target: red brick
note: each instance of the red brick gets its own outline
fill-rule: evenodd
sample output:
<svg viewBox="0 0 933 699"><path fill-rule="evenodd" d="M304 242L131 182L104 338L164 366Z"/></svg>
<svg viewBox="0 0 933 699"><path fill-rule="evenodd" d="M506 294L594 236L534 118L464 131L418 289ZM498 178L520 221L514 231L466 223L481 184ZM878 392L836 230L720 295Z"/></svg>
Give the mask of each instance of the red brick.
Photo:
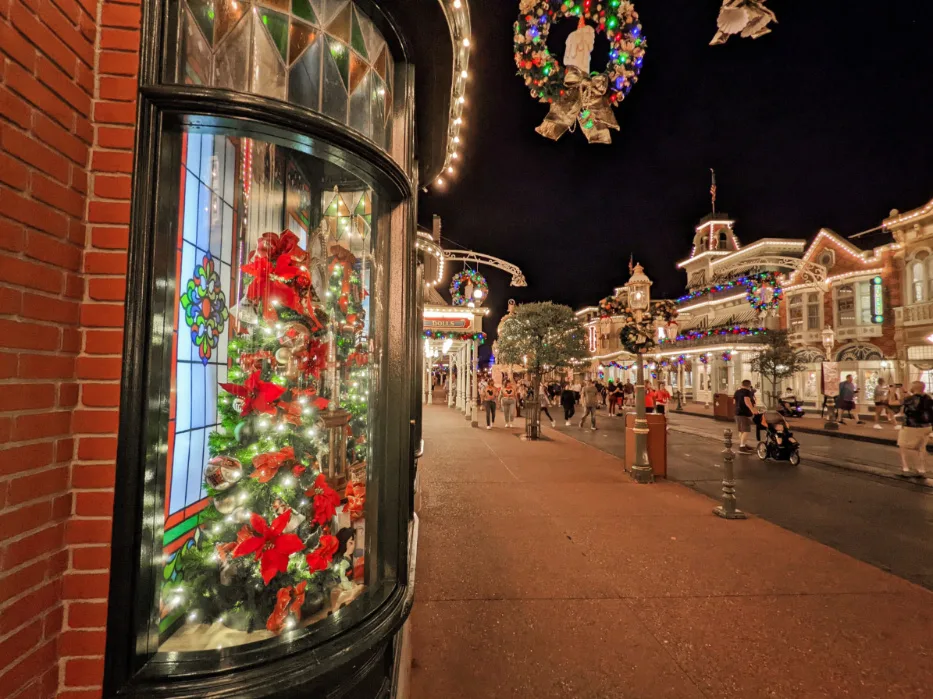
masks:
<svg viewBox="0 0 933 699"><path fill-rule="evenodd" d="M68 182L69 172L68 160L43 145L38 141L14 129L4 128L0 137L0 144L5 151L63 183ZM0 209L6 213L6 209Z"/></svg>
<svg viewBox="0 0 933 699"><path fill-rule="evenodd" d="M66 659L64 669L64 685L67 687L80 687L97 686L101 685L103 676L103 657L95 659ZM99 698L99 690L97 695Z"/></svg>
<svg viewBox="0 0 933 699"><path fill-rule="evenodd" d="M19 415L14 419L13 436L14 441L25 441L64 435L69 435L71 423L71 412L51 412L41 414Z"/></svg>
<svg viewBox="0 0 933 699"><path fill-rule="evenodd" d="M81 60L89 66L94 66L94 50L93 41L89 39L79 31L75 31L75 26L57 9L46 4L41 18L67 45ZM68 72L69 77L74 77L75 70L74 65Z"/></svg>
<svg viewBox="0 0 933 699"><path fill-rule="evenodd" d="M73 243L78 245L83 249L85 246L87 238L87 230L85 225L81 219L73 218L69 220L68 240Z"/></svg>
<svg viewBox="0 0 933 699"><path fill-rule="evenodd" d="M128 227L122 226L94 226L91 230L91 242L93 247L105 249L115 249L126 250L128 245L128 240L129 236Z"/></svg>
<svg viewBox="0 0 933 699"><path fill-rule="evenodd" d="M0 249L15 251L21 251L25 245L25 233L24 228L20 224L4 219L0 219Z"/></svg>
<svg viewBox="0 0 933 699"><path fill-rule="evenodd" d="M0 417L0 443L7 443L11 441L13 419L10 417ZM2 512L1 508L0 512Z"/></svg>
<svg viewBox="0 0 933 699"><path fill-rule="evenodd" d="M61 492L67 487L68 475L68 468L62 467L22 476L11 482L8 498L9 504L17 504L44 497Z"/></svg>
<svg viewBox="0 0 933 699"><path fill-rule="evenodd" d="M0 514L0 541L7 540L15 536L37 528L47 523L51 517L51 505L47 500L15 509L6 510Z"/></svg>
<svg viewBox="0 0 933 699"><path fill-rule="evenodd" d="M23 128L30 128L33 110L25 100L2 86L0 86L0 115Z"/></svg>
<svg viewBox="0 0 933 699"><path fill-rule="evenodd" d="M0 578L0 600L8 600L16 596L20 595L42 583L46 579L49 569L49 559L42 559L20 568L12 575Z"/></svg>
<svg viewBox="0 0 933 699"><path fill-rule="evenodd" d="M76 299L81 299L84 294L84 279L80 276L76 274L66 273L65 278L65 296Z"/></svg>
<svg viewBox="0 0 933 699"><path fill-rule="evenodd" d="M6 607L0 617L0 635L4 634L13 629L17 628L32 618L40 616L53 606L60 597L61 589L61 582L53 580L21 598L14 604Z"/></svg>
<svg viewBox="0 0 933 699"><path fill-rule="evenodd" d="M79 138L86 144L91 145L94 143L94 127L89 120L80 115L76 115L74 133Z"/></svg>
<svg viewBox="0 0 933 699"><path fill-rule="evenodd" d="M22 316L26 318L76 325L80 312L80 306L78 302L31 293L27 293L23 295Z"/></svg>
<svg viewBox="0 0 933 699"><path fill-rule="evenodd" d="M120 354L122 351L123 339L123 334L122 330L96 330L88 329L85 335L85 351L89 354Z"/></svg>
<svg viewBox="0 0 933 699"><path fill-rule="evenodd" d="M103 76L100 80L100 85L99 98L103 100L112 100L120 102L135 102L138 84L136 78L124 77L111 77Z"/></svg>
<svg viewBox="0 0 933 699"><path fill-rule="evenodd" d="M111 496L110 507L100 515L94 516L106 518L84 519L73 519L69 521L66 534L66 543L70 546L78 544L109 544L111 536L112 527L110 518L113 512L112 499ZM79 498L75 506L79 506L81 502ZM91 495L87 492L82 495Z"/></svg>
<svg viewBox="0 0 933 699"><path fill-rule="evenodd" d="M27 189L29 182L29 171L25 166L16 160L0 153L0 182L16 190L23 191Z"/></svg>
<svg viewBox="0 0 933 699"><path fill-rule="evenodd" d="M70 628L105 628L107 618L107 606L105 602L74 602L68 605L67 616L67 623ZM96 551L100 548L106 553L106 567L109 567L110 552L108 548L100 547L90 547L73 550L73 555L80 551Z"/></svg>
<svg viewBox="0 0 933 699"><path fill-rule="evenodd" d="M122 357L90 357L82 356L77 359L76 374L77 378L83 380L116 380L121 378L122 368Z"/></svg>
<svg viewBox="0 0 933 699"><path fill-rule="evenodd" d="M2 551L2 563L0 567L4 570L9 570L32 560L43 557L48 552L61 548L66 524L62 522L45 528L8 544Z"/></svg>
<svg viewBox="0 0 933 699"><path fill-rule="evenodd" d="M43 630L45 638L51 638L57 636L62 630L64 615L64 609L61 604L57 604L45 617L43 621ZM63 550L49 558L51 567L51 559L64 557L66 568L67 566L67 551Z"/></svg>
<svg viewBox="0 0 933 699"><path fill-rule="evenodd" d="M0 211L3 211L10 217L32 227L59 237L66 237L68 232L68 220L66 216L60 213L50 210L48 206L25 197L4 187L0 187Z"/></svg>
<svg viewBox="0 0 933 699"><path fill-rule="evenodd" d="M83 168L87 165L89 149L87 143L42 115L37 115L33 132L39 140L65 155L72 161Z"/></svg>
<svg viewBox="0 0 933 699"><path fill-rule="evenodd" d="M116 51L102 50L99 55L98 70L100 75L119 75L136 76L138 69L138 56Z"/></svg>
<svg viewBox="0 0 933 699"><path fill-rule="evenodd" d="M115 468L113 464L103 465L91 465L77 464L72 467L72 487L77 488L113 488L115 480ZM79 441L79 454L80 452L80 445L86 438L82 437Z"/></svg>
<svg viewBox="0 0 933 699"><path fill-rule="evenodd" d="M72 108L60 97L39 82L36 77L15 64L7 63L4 73L7 86L28 101L66 127L71 125L73 113ZM31 23L36 21L30 17L26 22ZM75 62L74 57L70 56L73 66ZM60 43L53 36L52 41ZM40 27L43 32L47 31L44 27Z"/></svg>
<svg viewBox="0 0 933 699"><path fill-rule="evenodd" d="M7 378L11 378L18 375L18 355L10 353L0 353L0 379Z"/></svg>
<svg viewBox="0 0 933 699"><path fill-rule="evenodd" d="M84 258L84 272L90 274L112 274L123 275L126 271L127 257L125 253L115 252L114 253L104 252L86 251ZM95 190L96 188L96 177L95 179Z"/></svg>
<svg viewBox="0 0 933 699"><path fill-rule="evenodd" d="M57 440L55 444L55 459L56 463L68 462L72 460L74 453L75 438L71 437ZM57 508L60 501L66 501L63 506L64 510L61 516L65 516L70 513L70 494L58 499L54 503Z"/></svg>
<svg viewBox="0 0 933 699"><path fill-rule="evenodd" d="M96 122L112 124L136 124L136 102L123 102L96 102L94 110L94 118Z"/></svg>
<svg viewBox="0 0 933 699"><path fill-rule="evenodd" d="M81 322L83 326L96 327L122 327L125 320L124 308L122 304L104 303L85 303L81 309Z"/></svg>
<svg viewBox="0 0 933 699"><path fill-rule="evenodd" d="M49 465L53 458L53 445L49 442L10 447L0 447L0 475L4 476L19 473L25 473ZM7 501L11 492L7 491Z"/></svg>
<svg viewBox="0 0 933 699"><path fill-rule="evenodd" d="M78 272L81 266L81 249L74 245L37 233L28 233L25 252L28 256L62 268Z"/></svg>
<svg viewBox="0 0 933 699"><path fill-rule="evenodd" d="M126 150L132 150L134 143L135 132L133 128L122 127L107 125L97 125L97 145L102 148L110 148Z"/></svg>
<svg viewBox="0 0 933 699"><path fill-rule="evenodd" d="M60 345L61 351L68 353L74 354L80 351L81 345L81 333L75 328L64 327L62 330L62 337Z"/></svg>
<svg viewBox="0 0 933 699"><path fill-rule="evenodd" d="M94 194L99 197L109 199L122 199L129 200L131 193L131 178L128 176L120 176L99 174L94 177Z"/></svg>
<svg viewBox="0 0 933 699"><path fill-rule="evenodd" d="M18 630L4 642L0 642L0 655L6 667L11 666L29 651L38 646L42 638L42 621L37 619Z"/></svg>
<svg viewBox="0 0 933 699"><path fill-rule="evenodd" d="M56 389L54 384L19 383L21 384L4 384L2 388L3 401L0 405L0 411L6 412L10 411L48 408L53 406Z"/></svg>
<svg viewBox="0 0 933 699"><path fill-rule="evenodd" d="M140 25L140 8L131 6L119 5L112 3L108 3L103 6L101 14L101 27L116 27L132 29L138 29Z"/></svg>
<svg viewBox="0 0 933 699"><path fill-rule="evenodd" d="M9 315L18 314L22 307L22 292L8 287L0 287L0 315Z"/></svg>
<svg viewBox="0 0 933 699"><path fill-rule="evenodd" d="M32 197L74 217L79 218L83 216L85 199L82 195L69 187L53 182L39 173L33 173L32 182ZM68 231L67 225L60 237L67 237Z"/></svg>
<svg viewBox="0 0 933 699"><path fill-rule="evenodd" d="M26 323L0 318L0 334L7 349L19 348L52 351L58 349L59 341L59 329L53 326ZM0 278L10 281L3 273L5 267L0 263Z"/></svg>
<svg viewBox="0 0 933 699"><path fill-rule="evenodd" d="M73 0L51 0L72 24L77 24L81 17L87 17L80 5Z"/></svg>
<svg viewBox="0 0 933 699"><path fill-rule="evenodd" d="M97 31L97 27L95 21L93 19L82 14L82 15L78 23L81 33L84 37L93 42L95 39ZM84 69L86 64L79 63L77 72L80 82L83 68ZM88 67L88 71L89 73L92 69Z"/></svg>
<svg viewBox="0 0 933 699"><path fill-rule="evenodd" d="M61 657L103 655L105 647L105 634L104 630L98 631L66 630L60 635L59 650Z"/></svg>
<svg viewBox="0 0 933 699"><path fill-rule="evenodd" d="M98 4L97 0L78 0L78 1L86 15L91 18L96 18L96 15L99 4Z"/></svg>
<svg viewBox="0 0 933 699"><path fill-rule="evenodd" d="M139 31L113 28L107 27L100 30L100 45L101 49L114 49L126 51L138 51L140 44L140 35ZM135 60L128 56L126 60Z"/></svg>
<svg viewBox="0 0 933 699"><path fill-rule="evenodd" d="M37 75L40 81L74 108L80 114L87 116L91 114L92 99L88 94L71 80L74 74L66 75L54 65L43 57L39 57ZM71 28L68 37L63 37L67 42L76 33Z"/></svg>
<svg viewBox="0 0 933 699"><path fill-rule="evenodd" d="M53 378L74 378L76 359L72 356L53 354L24 354L20 360L20 377L30 379Z"/></svg>
<svg viewBox="0 0 933 699"><path fill-rule="evenodd" d="M49 292L60 292L62 284L62 272L46 265L39 264L29 261L0 254L0 277L5 283L33 288ZM31 348L44 349L54 349L51 347L34 347L30 345L25 345ZM15 339L5 338L6 341L15 341ZM2 328L2 321L0 321L0 328ZM13 346L23 346L14 344Z"/></svg>
<svg viewBox="0 0 933 699"><path fill-rule="evenodd" d="M105 572L98 573L70 573L65 575L63 589L64 598L73 600L84 599L105 599L108 595L108 580L109 574Z"/></svg>
<svg viewBox="0 0 933 699"><path fill-rule="evenodd" d="M88 191L88 174L86 169L82 166L71 165L71 185L74 190L82 194L86 195Z"/></svg>
<svg viewBox="0 0 933 699"><path fill-rule="evenodd" d="M36 62L36 52L32 44L25 40L22 35L18 32L8 23L2 23L0 26L0 43L3 47L4 53L11 59L19 63L30 73L34 71Z"/></svg>
<svg viewBox="0 0 933 699"><path fill-rule="evenodd" d="M19 697L37 697L45 694L45 690L40 685L43 680L43 674L55 669L57 658L57 642L53 639L33 650L0 678L6 696L13 697L21 690L23 690Z"/></svg>
<svg viewBox="0 0 933 699"><path fill-rule="evenodd" d="M72 567L75 570L87 571L98 570L109 570L111 560L111 550L109 545L88 546L71 547ZM113 509L112 505L113 499L111 494L110 501L110 510L105 514L109 517L112 513ZM84 493L84 495L98 495L98 493Z"/></svg>
<svg viewBox="0 0 933 699"><path fill-rule="evenodd" d="M119 383L85 383L82 385L81 398L82 404L86 407L119 407L120 387Z"/></svg>
<svg viewBox="0 0 933 699"><path fill-rule="evenodd" d="M113 437L83 437L79 440L78 453L78 458L84 460L92 461L101 460L114 460L116 457L117 439Z"/></svg>
<svg viewBox="0 0 933 699"><path fill-rule="evenodd" d="M102 301L123 301L125 297L126 287L126 280L122 278L93 278L88 280L88 295L91 299Z"/></svg>
<svg viewBox="0 0 933 699"><path fill-rule="evenodd" d="M73 428L75 433L82 434L113 434L117 432L119 417L117 410L81 410L79 409L74 411L73 418Z"/></svg>
<svg viewBox="0 0 933 699"><path fill-rule="evenodd" d="M93 153L91 159L91 169L98 172L125 173L132 173L132 168L133 156L131 152L105 151L98 150ZM112 132L108 132L108 138L124 139L127 136L118 136ZM99 130L98 134L101 138ZM103 143L99 144L103 147Z"/></svg>
<svg viewBox="0 0 933 699"><path fill-rule="evenodd" d="M60 691L55 695L55 699L100 699L101 695L100 689L65 689Z"/></svg>
<svg viewBox="0 0 933 699"><path fill-rule="evenodd" d="M58 406L61 408L67 408L74 407L78 402L80 386L76 383L62 383L59 388Z"/></svg>

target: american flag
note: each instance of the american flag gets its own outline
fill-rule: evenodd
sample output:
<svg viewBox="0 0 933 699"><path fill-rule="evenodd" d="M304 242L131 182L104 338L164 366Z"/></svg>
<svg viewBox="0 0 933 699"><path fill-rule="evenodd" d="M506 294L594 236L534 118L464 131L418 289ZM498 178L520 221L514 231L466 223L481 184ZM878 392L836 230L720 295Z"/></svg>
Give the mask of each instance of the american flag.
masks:
<svg viewBox="0 0 933 699"><path fill-rule="evenodd" d="M715 208L717 188L715 170L711 168L710 170L711 174L711 183L710 192L712 203L713 211L715 214Z"/></svg>

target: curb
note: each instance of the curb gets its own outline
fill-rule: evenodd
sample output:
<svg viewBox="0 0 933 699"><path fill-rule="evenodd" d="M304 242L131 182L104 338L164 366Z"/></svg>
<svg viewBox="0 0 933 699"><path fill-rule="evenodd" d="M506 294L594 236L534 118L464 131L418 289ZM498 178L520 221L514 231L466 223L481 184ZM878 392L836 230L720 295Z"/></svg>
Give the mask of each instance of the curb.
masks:
<svg viewBox="0 0 933 699"><path fill-rule="evenodd" d="M890 479L898 482L917 486L926 490L933 491L933 478L906 480L897 473L886 469L853 462L843 462L816 455L807 455L805 459L802 458L801 463L810 462L844 470L860 472ZM675 425L669 425L670 431L683 433L704 438L716 442L721 442L721 438L697 429ZM802 432L805 430L794 430Z"/></svg>

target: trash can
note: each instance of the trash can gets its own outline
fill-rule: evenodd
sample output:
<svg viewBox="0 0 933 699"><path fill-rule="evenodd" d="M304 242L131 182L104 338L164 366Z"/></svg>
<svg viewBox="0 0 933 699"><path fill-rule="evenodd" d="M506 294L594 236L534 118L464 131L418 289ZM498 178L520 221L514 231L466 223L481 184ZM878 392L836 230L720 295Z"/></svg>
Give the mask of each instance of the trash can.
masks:
<svg viewBox="0 0 933 699"><path fill-rule="evenodd" d="M716 393L714 397L713 412L714 416L717 420L732 421L734 417L735 402L733 396L723 393Z"/></svg>
<svg viewBox="0 0 933 699"><path fill-rule="evenodd" d="M667 468L667 435L666 414L646 414L648 424L647 447L649 461L655 477L666 478ZM625 417L626 432L625 451L625 470L630 471L635 461L635 435L634 431L635 413L630 411Z"/></svg>

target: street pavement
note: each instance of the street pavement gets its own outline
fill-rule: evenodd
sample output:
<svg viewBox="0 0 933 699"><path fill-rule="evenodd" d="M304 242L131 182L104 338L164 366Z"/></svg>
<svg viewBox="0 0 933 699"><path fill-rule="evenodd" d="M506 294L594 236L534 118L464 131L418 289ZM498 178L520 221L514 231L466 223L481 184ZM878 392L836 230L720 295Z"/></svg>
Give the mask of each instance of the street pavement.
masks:
<svg viewBox="0 0 933 699"><path fill-rule="evenodd" d="M900 478L897 448L893 447L810 434L798 434L803 462L796 468L785 462L760 461L755 455L735 454L736 492L739 508L933 590L933 489ZM668 437L668 477L716 499L721 495L723 430L735 425L702 417L671 413ZM609 418L603 409L599 414L597 432L579 429L577 421L569 428L560 423L557 429L576 439L623 458L624 454L624 431L622 418Z"/></svg>
<svg viewBox="0 0 933 699"><path fill-rule="evenodd" d="M933 679L933 593L756 516L743 521L726 521L711 514L715 501L676 482L634 485L617 458L548 428L546 441L528 442L518 439L522 429L474 429L454 410L434 405L424 410L425 457L419 462L419 540L412 628L412 699L860 699L929 697ZM680 450L707 444L699 437L676 437Z"/></svg>

